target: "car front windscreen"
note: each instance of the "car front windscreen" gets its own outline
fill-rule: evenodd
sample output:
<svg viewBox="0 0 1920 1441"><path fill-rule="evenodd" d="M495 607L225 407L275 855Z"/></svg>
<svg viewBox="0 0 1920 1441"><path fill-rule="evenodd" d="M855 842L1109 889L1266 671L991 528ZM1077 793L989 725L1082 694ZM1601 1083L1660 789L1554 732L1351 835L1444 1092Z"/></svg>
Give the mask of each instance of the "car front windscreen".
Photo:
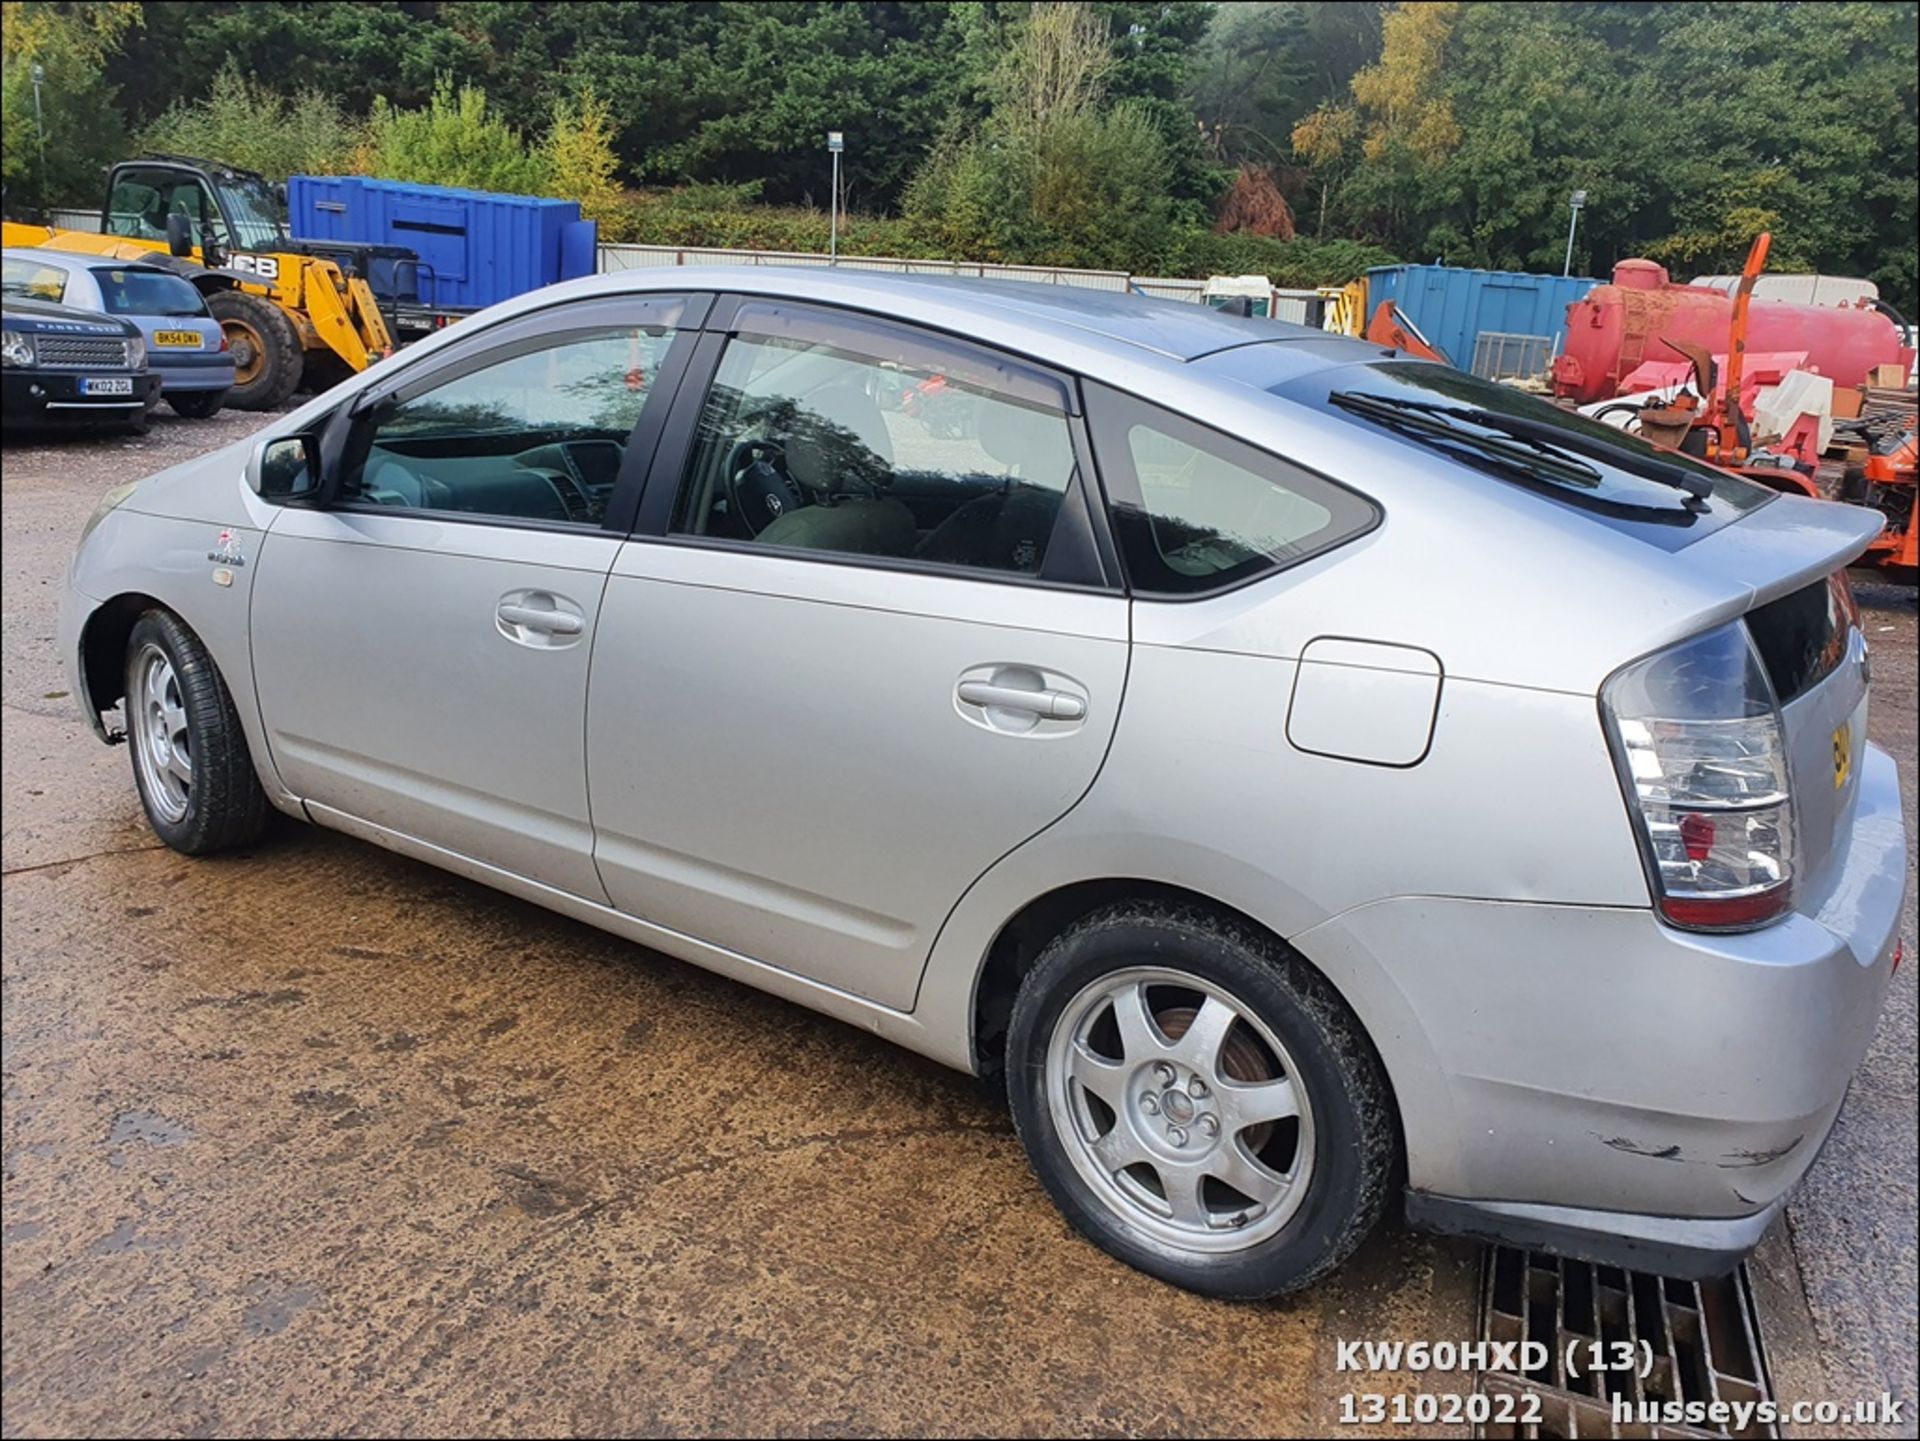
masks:
<svg viewBox="0 0 1920 1441"><path fill-rule="evenodd" d="M275 247L286 232L287 213L284 205L263 182L249 178L224 181L219 187L222 208L231 221L234 229L234 243L244 249L266 249Z"/></svg>
<svg viewBox="0 0 1920 1441"><path fill-rule="evenodd" d="M172 318L208 318L209 312L199 292L187 280L161 271L126 267L101 267L93 272L107 313L116 315L157 316Z"/></svg>

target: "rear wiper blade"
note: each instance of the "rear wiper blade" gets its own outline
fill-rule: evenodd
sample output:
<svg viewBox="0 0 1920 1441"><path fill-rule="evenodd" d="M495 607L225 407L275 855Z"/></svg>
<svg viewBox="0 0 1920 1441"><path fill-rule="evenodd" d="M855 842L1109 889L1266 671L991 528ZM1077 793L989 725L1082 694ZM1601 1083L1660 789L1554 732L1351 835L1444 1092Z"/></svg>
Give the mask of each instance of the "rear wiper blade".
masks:
<svg viewBox="0 0 1920 1441"><path fill-rule="evenodd" d="M1591 489L1602 481L1600 472L1577 458L1558 456L1529 441L1519 442L1504 437L1465 431L1444 416L1447 408L1351 392L1333 392L1329 401L1375 421L1535 470L1541 474L1583 489Z"/></svg>
<svg viewBox="0 0 1920 1441"><path fill-rule="evenodd" d="M1392 397L1342 392L1329 398L1350 408L1371 414L1376 410L1451 418L1504 433L1539 446L1607 462L1631 474L1682 492L1688 497L1689 507L1707 502L1713 494L1712 481L1681 466L1550 423L1474 407L1435 403ZM1368 402L1365 409L1353 402Z"/></svg>

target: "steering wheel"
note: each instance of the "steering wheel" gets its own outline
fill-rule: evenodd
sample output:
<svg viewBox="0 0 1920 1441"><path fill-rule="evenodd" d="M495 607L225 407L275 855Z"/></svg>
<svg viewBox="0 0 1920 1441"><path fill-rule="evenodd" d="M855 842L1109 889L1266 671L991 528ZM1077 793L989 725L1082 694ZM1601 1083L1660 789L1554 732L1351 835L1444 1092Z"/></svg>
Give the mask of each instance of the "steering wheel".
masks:
<svg viewBox="0 0 1920 1441"><path fill-rule="evenodd" d="M728 452L723 470L724 484L730 514L745 528L749 536L756 536L777 518L808 503L806 496L791 478L782 444L766 438L746 438L735 443Z"/></svg>

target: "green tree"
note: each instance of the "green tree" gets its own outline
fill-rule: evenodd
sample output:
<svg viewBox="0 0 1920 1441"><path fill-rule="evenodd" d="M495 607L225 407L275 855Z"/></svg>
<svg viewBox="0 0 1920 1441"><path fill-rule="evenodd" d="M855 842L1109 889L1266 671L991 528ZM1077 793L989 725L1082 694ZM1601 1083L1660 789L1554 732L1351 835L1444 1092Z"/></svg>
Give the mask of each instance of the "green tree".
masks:
<svg viewBox="0 0 1920 1441"><path fill-rule="evenodd" d="M10 199L30 198L33 205L97 205L101 198L100 170L123 147L124 123L114 87L106 75L107 63L141 19L139 4L108 0L77 4L35 3L31 0L7 0L0 7L0 104L5 131L0 132L0 169ZM39 103L36 108L35 67L40 71Z"/></svg>
<svg viewBox="0 0 1920 1441"><path fill-rule="evenodd" d="M990 117L976 132L950 141L926 164L907 196L907 211L922 234L936 238L960 254L1025 263L1129 268L1162 251L1172 224L1171 161L1154 114L1136 99L1108 104L1105 87L1117 69L1103 17L1085 3L1041 3L1032 7L992 78Z"/></svg>
<svg viewBox="0 0 1920 1441"><path fill-rule="evenodd" d="M545 190L549 195L579 201L583 217L597 222L601 240L611 243L629 239L637 218L615 177L619 163L611 144L612 127L608 107L588 87L576 99L556 101L541 153Z"/></svg>
<svg viewBox="0 0 1920 1441"><path fill-rule="evenodd" d="M289 96L276 93L240 72L237 61L230 60L214 78L212 89L205 98L178 102L140 132L136 148L202 157L256 171L279 182L294 174L338 174L350 168L363 139L362 126L325 93L306 87Z"/></svg>
<svg viewBox="0 0 1920 1441"><path fill-rule="evenodd" d="M1461 6L1453 0L1398 5L1384 17L1380 59L1355 74L1350 85L1365 165L1357 169L1347 187L1357 204L1384 214L1390 233L1403 232L1407 221L1427 204L1426 192L1439 165L1459 147L1460 133L1447 83L1446 54L1449 40Z"/></svg>

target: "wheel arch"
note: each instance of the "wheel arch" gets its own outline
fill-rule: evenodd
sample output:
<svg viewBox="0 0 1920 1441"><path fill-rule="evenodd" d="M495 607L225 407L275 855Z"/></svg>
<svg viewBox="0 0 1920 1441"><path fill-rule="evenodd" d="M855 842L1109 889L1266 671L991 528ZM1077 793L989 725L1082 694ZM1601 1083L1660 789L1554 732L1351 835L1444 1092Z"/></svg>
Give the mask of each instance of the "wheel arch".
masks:
<svg viewBox="0 0 1920 1441"><path fill-rule="evenodd" d="M178 615L172 608L150 594L128 590L95 607L85 622L80 635L80 680L83 687L82 703L90 717L96 718L96 726L104 731L97 718L124 698L126 650L131 631L142 614L157 608Z"/></svg>
<svg viewBox="0 0 1920 1441"><path fill-rule="evenodd" d="M1362 1013L1336 979L1272 927L1243 909L1206 892L1185 885L1143 877L1105 877L1064 883L1030 899L999 926L986 950L975 980L969 1021L970 1043L975 1072L986 1078L997 1076L1003 1063L1006 1028L1020 984L1048 943L1081 918L1113 903L1147 901L1202 909L1264 936L1298 956L1326 980L1358 1018Z"/></svg>

